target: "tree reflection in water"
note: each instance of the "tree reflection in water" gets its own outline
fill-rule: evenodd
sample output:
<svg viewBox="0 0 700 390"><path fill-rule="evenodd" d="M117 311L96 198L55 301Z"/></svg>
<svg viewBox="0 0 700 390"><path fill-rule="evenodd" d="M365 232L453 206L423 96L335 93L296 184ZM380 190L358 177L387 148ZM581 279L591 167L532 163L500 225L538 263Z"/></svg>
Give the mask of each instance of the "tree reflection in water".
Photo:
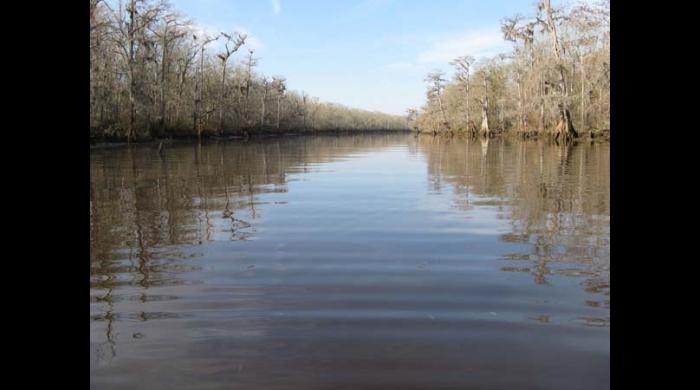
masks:
<svg viewBox="0 0 700 390"><path fill-rule="evenodd" d="M561 145L546 141L522 141L499 138L495 139L442 139L430 137L420 137L419 146L427 158L432 183L450 183L455 194L453 206L465 211L473 210L475 198L483 199L477 205L496 205L510 222L513 231L501 235L500 239L505 242L529 245L529 252L505 253L502 258L514 261L517 265L501 267L503 271L531 273L536 284L547 284L549 276L553 274L585 278L583 284L588 292L602 294L602 301L588 301L589 306L609 307L609 227L610 217L609 144L594 143ZM552 268L554 263L568 266Z"/></svg>

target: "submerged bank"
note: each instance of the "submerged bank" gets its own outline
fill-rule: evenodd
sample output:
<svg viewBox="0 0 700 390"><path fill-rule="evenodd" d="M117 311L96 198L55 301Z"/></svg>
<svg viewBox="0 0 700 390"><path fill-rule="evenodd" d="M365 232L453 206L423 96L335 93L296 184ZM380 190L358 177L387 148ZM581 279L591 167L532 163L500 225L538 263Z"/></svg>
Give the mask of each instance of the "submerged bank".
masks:
<svg viewBox="0 0 700 390"><path fill-rule="evenodd" d="M380 134L394 134L409 133L413 130L407 129L385 129L369 130L347 129L317 130L257 130L224 132L224 134L204 133L199 136L195 133L169 133L163 136L143 136L135 138L129 141L127 136L93 136L91 132L90 145L101 145L135 143L145 143L170 140L224 140L277 137L292 137L313 135L313 136L336 135Z"/></svg>
<svg viewBox="0 0 700 390"><path fill-rule="evenodd" d="M585 131L577 131L576 136L564 137L560 139L560 135L552 131L490 131L486 133L477 131L468 131L463 129L453 130L442 130L444 131L413 129L414 133L424 135L452 137L477 138L514 137L524 139L548 139L572 141L583 141L587 140L606 141L610 141L610 129L592 129Z"/></svg>
<svg viewBox="0 0 700 390"><path fill-rule="evenodd" d="M503 132L493 131L486 134L475 133L462 130L440 131L410 129L354 130L337 129L335 130L311 131L289 130L278 131L262 130L230 132L223 135L208 133L204 134L200 137L194 134L171 134L167 136L159 137L142 136L128 141L127 136L117 137L102 137L90 136L90 147L102 147L132 143L138 144L165 141L176 141L219 140L243 140L261 138L274 138L308 136L368 135L379 134L405 134L410 133L416 136L423 136L467 138L499 138L504 137L537 140L555 138L551 132L527 132L507 131ZM586 141L590 140L601 141L610 141L610 129L592 130L578 132L578 137L571 139L575 141Z"/></svg>

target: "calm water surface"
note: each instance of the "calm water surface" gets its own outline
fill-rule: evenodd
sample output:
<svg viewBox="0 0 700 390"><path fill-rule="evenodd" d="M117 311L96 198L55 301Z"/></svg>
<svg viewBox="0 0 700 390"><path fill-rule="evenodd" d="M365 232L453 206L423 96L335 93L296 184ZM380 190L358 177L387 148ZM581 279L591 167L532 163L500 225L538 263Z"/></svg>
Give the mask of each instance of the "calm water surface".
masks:
<svg viewBox="0 0 700 390"><path fill-rule="evenodd" d="M494 139L487 142L376 134L355 136L315 136L235 142L177 143L167 146L161 158L153 145L96 149L91 152L91 276L90 303L91 385L97 389L516 389L609 389L610 338L610 235L609 144L586 144L563 147L543 142Z"/></svg>

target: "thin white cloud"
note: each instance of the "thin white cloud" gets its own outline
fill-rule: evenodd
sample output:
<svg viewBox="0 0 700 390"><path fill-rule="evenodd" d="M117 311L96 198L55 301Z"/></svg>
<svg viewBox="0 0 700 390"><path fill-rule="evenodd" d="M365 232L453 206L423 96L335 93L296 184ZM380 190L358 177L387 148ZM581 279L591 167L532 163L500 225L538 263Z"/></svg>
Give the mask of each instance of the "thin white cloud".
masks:
<svg viewBox="0 0 700 390"><path fill-rule="evenodd" d="M443 38L436 42L428 49L418 54L417 59L418 64L446 63L459 56L466 55L470 55L477 58L492 56L504 51L508 49L508 44L503 38L502 33L499 28L489 28L464 32Z"/></svg>
<svg viewBox="0 0 700 390"><path fill-rule="evenodd" d="M242 26L234 26L233 31L243 34L247 35L245 46L256 51L261 50L264 46L263 42L254 34L244 27Z"/></svg>
<svg viewBox="0 0 700 390"><path fill-rule="evenodd" d="M272 0L272 4L273 12L275 15L279 15L281 12L281 0Z"/></svg>
<svg viewBox="0 0 700 390"><path fill-rule="evenodd" d="M224 28L214 25L200 25L202 24L193 26L194 33L202 37L204 36L213 37L219 36L221 32L232 33L239 33L247 35L247 38L244 47L258 51L264 47L263 42L259 39L247 29L241 26L233 26L228 28ZM216 51L224 50L225 42L224 37L210 43L207 48Z"/></svg>
<svg viewBox="0 0 700 390"><path fill-rule="evenodd" d="M410 36L393 37L386 41L396 45L404 45L425 46L424 50L419 52L413 61L391 63L383 65L382 69L390 73L400 73L406 77L411 77L425 74L432 69L438 69L449 72L451 68L449 62L460 56L469 55L479 59L495 56L508 50L510 44L503 39L500 28L493 27L450 34L436 34L428 37L424 33L423 37Z"/></svg>

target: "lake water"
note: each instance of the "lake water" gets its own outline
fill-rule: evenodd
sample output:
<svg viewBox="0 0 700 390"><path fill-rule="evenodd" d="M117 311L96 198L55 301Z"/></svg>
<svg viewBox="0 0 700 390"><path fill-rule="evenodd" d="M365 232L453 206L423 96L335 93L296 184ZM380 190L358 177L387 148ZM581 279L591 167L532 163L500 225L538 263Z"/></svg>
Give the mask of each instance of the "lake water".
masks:
<svg viewBox="0 0 700 390"><path fill-rule="evenodd" d="M561 146L542 141L442 139L403 133L391 134L291 137L260 140L169 144L161 157L153 144L91 150L90 216L90 348L92 388L104 389L606 389L610 387L610 151L607 143Z"/></svg>

